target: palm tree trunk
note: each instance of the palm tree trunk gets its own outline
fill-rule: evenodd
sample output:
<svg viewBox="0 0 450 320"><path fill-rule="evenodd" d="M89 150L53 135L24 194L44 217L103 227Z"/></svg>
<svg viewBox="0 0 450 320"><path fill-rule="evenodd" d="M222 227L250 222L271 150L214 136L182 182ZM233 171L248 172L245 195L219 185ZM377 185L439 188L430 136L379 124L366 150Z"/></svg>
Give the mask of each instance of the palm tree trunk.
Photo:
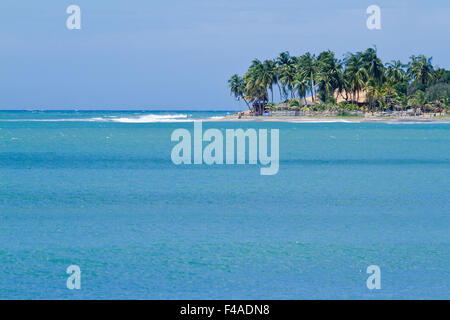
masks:
<svg viewBox="0 0 450 320"><path fill-rule="evenodd" d="M249 104L245 98L242 99L245 101L245 102L249 110L251 110L251 108Z"/></svg>
<svg viewBox="0 0 450 320"><path fill-rule="evenodd" d="M281 88L278 82L278 80L276 83L278 87L280 96L280 101L282 101L282 93Z"/></svg>

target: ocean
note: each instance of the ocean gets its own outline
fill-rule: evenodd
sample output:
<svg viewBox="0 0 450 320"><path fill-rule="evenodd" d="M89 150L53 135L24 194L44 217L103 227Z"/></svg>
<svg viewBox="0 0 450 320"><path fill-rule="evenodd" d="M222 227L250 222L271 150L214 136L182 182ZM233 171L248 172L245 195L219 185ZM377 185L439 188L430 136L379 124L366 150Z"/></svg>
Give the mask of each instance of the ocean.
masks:
<svg viewBox="0 0 450 320"><path fill-rule="evenodd" d="M262 176L257 165L175 165L171 160L171 133L178 128L193 130L193 120L219 118L228 112L70 111L1 111L0 116L0 299L450 299L450 125L444 123L408 124L352 123L203 122L204 129L279 129L279 173L271 176ZM66 285L69 275L65 272L69 265L78 265L81 271L81 289L69 290ZM365 282L370 275L366 271L370 265L380 266L381 289L369 290Z"/></svg>

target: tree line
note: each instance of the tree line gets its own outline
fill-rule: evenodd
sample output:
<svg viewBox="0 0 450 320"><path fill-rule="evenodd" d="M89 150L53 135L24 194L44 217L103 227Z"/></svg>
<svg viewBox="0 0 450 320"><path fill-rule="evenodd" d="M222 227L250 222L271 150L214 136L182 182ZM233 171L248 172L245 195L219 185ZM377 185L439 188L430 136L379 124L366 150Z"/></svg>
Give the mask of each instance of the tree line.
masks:
<svg viewBox="0 0 450 320"><path fill-rule="evenodd" d="M397 59L386 63L379 59L376 48L368 48L367 50L354 53L347 53L342 60L335 57L335 53L329 50L322 52L317 56L308 52L300 56L291 56L288 51L281 53L277 58L261 61L257 59L253 60L247 72L242 76L235 74L227 81L232 95L238 100L246 103L249 109L259 112L276 107L274 99L274 91L278 93L281 102L287 103L291 107L300 109L319 110L338 108L369 111L400 110L407 108L419 109L423 112L441 112L449 108L450 86L450 71L432 65L432 59L422 55L410 57L410 61L406 65ZM364 94L365 98L361 101L360 96Z"/></svg>

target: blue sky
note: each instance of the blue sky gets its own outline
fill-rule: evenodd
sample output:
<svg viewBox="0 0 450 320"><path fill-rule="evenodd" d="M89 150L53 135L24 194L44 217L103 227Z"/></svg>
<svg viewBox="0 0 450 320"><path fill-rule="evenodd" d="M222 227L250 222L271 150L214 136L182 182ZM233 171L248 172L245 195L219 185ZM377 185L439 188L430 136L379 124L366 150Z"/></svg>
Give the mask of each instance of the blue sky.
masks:
<svg viewBox="0 0 450 320"><path fill-rule="evenodd" d="M50 1L1 0L0 5L0 109L100 109L230 109L247 108L230 97L226 81L234 73L244 73L253 58L265 59L275 57L286 49L296 56L308 51L315 53L329 49L335 51L339 57L349 51L357 51L376 45L383 60L400 59L406 63L411 54L433 56L433 63L450 69L450 5L448 0L415 0L380 1L350 0L346 1L256 0L93 0ZM380 5L382 12L382 30L372 32L366 28L366 8L372 4ZM82 30L68 30L66 26L66 8L72 4L79 5L82 11Z"/></svg>

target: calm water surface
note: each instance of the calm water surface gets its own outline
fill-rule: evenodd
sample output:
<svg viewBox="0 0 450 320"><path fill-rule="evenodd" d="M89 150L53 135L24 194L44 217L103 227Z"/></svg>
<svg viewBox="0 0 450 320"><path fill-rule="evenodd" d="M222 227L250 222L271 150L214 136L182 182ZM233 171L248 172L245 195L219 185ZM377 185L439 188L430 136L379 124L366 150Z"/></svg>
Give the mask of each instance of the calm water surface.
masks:
<svg viewBox="0 0 450 320"><path fill-rule="evenodd" d="M450 124L304 123L235 123L225 122L203 123L204 128L276 128L280 130L280 170L276 176L261 176L257 166L175 166L171 161L171 132L178 128L193 129L191 120L224 116L225 112L0 112L0 299L313 299L450 298ZM382 273L382 290L371 291L366 288L366 267L373 264L380 266ZM72 264L80 265L82 273L81 290L67 290L65 269Z"/></svg>

